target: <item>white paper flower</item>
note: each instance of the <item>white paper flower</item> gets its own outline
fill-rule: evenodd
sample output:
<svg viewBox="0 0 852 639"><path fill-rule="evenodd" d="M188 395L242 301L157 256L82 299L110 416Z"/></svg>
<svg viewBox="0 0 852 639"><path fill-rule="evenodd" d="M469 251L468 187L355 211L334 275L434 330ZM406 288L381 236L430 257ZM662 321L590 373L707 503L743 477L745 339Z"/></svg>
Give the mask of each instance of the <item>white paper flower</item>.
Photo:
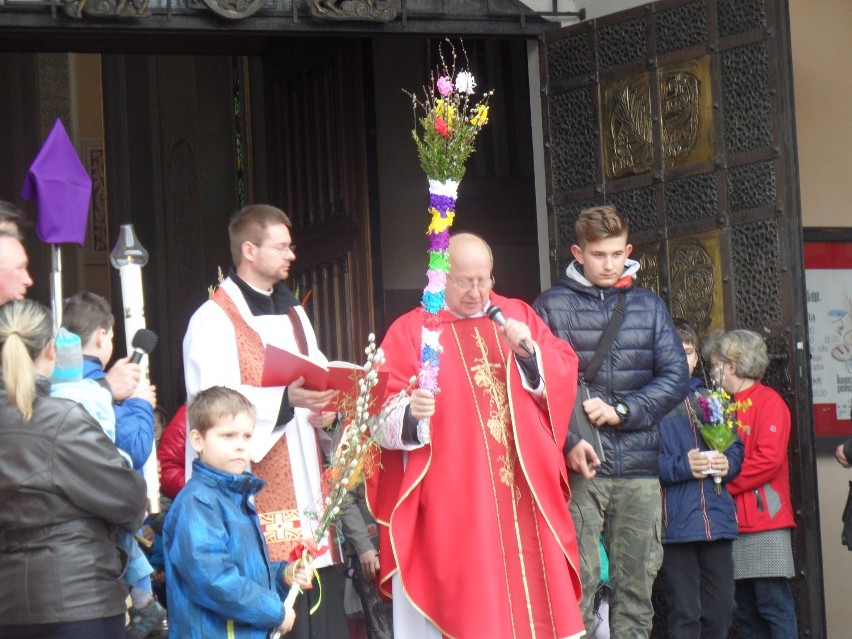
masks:
<svg viewBox="0 0 852 639"><path fill-rule="evenodd" d="M455 86L458 92L467 94L471 94L475 91L476 83L474 77L469 71L462 71L457 74Z"/></svg>

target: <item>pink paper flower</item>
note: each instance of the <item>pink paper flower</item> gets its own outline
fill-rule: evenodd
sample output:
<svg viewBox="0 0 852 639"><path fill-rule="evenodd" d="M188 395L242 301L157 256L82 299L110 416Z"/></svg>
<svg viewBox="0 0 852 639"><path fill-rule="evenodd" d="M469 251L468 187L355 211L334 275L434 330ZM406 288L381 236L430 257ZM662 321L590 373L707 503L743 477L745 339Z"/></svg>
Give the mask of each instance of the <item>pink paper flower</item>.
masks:
<svg viewBox="0 0 852 639"><path fill-rule="evenodd" d="M438 91L441 95L445 97L449 95L453 92L454 87L451 79L447 77L441 76L437 81L437 87Z"/></svg>

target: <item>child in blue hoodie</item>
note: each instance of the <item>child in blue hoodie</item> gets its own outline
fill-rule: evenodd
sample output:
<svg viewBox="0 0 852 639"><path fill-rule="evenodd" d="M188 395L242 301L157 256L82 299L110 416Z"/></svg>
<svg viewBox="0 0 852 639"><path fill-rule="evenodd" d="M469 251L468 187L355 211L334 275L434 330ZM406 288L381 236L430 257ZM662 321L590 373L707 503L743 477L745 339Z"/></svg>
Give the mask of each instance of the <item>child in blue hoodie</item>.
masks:
<svg viewBox="0 0 852 639"><path fill-rule="evenodd" d="M716 470L723 484L739 475L744 454L743 443L739 437L724 453L716 452L710 460L701 452L710 450L701 436L698 416L702 414L696 400L696 393L706 393L698 377L691 377L690 394L660 422L660 476L663 504L663 539L664 557L660 572L668 606L668 636L672 639L725 639L731 626L734 608L734 585L732 543L738 531L734 500L723 486L717 494L712 476L704 471ZM693 329L684 321L675 319L675 326L681 337L691 376L698 362L698 339Z"/></svg>
<svg viewBox="0 0 852 639"><path fill-rule="evenodd" d="M253 498L266 484L246 470L250 461L249 446L255 422L255 407L241 394L229 388L217 386L199 392L188 406L189 442L200 457L194 461L192 477L177 496L166 518L163 530L166 572L169 594L169 636L182 639L206 639L212 637L229 637L237 639L265 639L271 631L289 632L295 620L295 611L282 605L289 587L294 581L304 588L310 585L304 565L270 561Z"/></svg>
<svg viewBox="0 0 852 639"><path fill-rule="evenodd" d="M114 317L110 305L102 296L89 292L80 292L67 299L63 306L62 326L80 337L84 362L83 377L106 385L106 375L104 368L113 355ZM113 404L116 420L115 442L118 448L129 455L136 470L140 470L151 453L154 439L154 418L153 411L156 406L156 389L152 386L140 386L132 396Z"/></svg>

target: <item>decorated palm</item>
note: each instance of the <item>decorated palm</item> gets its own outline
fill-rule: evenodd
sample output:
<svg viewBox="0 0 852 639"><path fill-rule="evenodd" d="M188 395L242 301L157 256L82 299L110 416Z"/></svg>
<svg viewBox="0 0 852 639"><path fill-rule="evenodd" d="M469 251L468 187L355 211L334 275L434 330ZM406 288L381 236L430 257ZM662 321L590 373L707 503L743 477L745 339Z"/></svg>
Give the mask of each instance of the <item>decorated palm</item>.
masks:
<svg viewBox="0 0 852 639"><path fill-rule="evenodd" d="M451 41L446 40L450 50L450 64L441 52L441 66L432 76L432 83L424 89L424 98L409 92L415 115L415 124L412 134L417 147L421 164L429 183L430 202L428 212L431 218L427 233L429 240L428 282L423 293L424 330L422 336L419 387L437 393L439 365L441 324L437 314L444 308L444 294L448 269L449 230L454 220L458 187L465 173L465 163L474 151L475 139L488 120L488 101L493 92L484 93L478 102L475 98L476 80L467 69L457 70L457 52Z"/></svg>

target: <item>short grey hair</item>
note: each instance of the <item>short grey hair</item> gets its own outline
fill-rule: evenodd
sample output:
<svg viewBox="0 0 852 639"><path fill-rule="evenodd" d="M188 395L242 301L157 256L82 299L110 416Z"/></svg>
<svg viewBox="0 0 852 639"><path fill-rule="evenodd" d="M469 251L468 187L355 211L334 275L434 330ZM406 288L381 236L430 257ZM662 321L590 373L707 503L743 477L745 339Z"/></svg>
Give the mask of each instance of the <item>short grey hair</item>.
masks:
<svg viewBox="0 0 852 639"><path fill-rule="evenodd" d="M758 380L762 378L769 364L769 359L766 344L762 336L753 331L742 329L727 331L718 330L713 332L705 338L702 354L708 360L713 356L724 362L732 362L736 365L738 377Z"/></svg>

